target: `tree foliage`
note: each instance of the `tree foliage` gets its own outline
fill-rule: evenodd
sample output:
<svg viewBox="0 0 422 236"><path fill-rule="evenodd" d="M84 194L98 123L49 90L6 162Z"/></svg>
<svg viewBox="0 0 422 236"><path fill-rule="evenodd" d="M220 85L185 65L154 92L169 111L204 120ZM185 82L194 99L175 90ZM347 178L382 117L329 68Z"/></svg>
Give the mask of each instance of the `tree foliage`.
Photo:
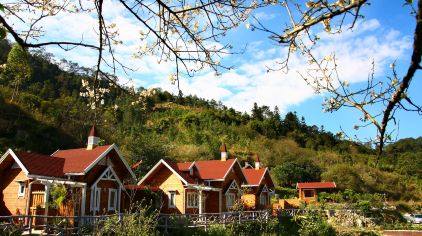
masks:
<svg viewBox="0 0 422 236"><path fill-rule="evenodd" d="M321 171L320 167L314 164L310 161L300 160L302 161L292 161L286 162L278 166L273 169L272 173L277 181L281 186L286 186L293 187L299 182L318 182L320 179Z"/></svg>
<svg viewBox="0 0 422 236"><path fill-rule="evenodd" d="M13 93L11 99L13 102L14 97L18 95L20 87L31 78L32 70L29 64L30 55L18 44L14 44L9 53L7 59L7 64L1 65L4 71L3 76L6 81L13 89Z"/></svg>

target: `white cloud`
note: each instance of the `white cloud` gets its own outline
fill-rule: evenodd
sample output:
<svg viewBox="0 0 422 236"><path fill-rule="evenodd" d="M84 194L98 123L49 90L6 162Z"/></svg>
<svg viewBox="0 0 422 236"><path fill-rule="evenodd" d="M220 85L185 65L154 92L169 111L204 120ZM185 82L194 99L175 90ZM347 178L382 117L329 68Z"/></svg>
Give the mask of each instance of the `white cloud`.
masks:
<svg viewBox="0 0 422 236"><path fill-rule="evenodd" d="M259 12L253 15L259 20L262 21L276 19L274 18L278 17L278 14L274 14L268 13L262 11L260 12Z"/></svg>
<svg viewBox="0 0 422 236"><path fill-rule="evenodd" d="M255 101L260 105L278 106L283 113L291 106L299 104L315 96L314 92L298 75L298 71L304 72L308 66L306 60L298 55L291 55L288 74L279 71L267 73L267 66L276 66L276 61L281 61L285 56L286 50L281 48L273 48L265 50L260 50L262 42L255 42L249 51L249 60L243 58L242 63L237 66L238 69L223 73L221 77L213 77L211 73L190 79L182 79L181 87L184 94L194 94L209 99L220 100L229 107L233 107L241 111L250 111ZM382 76L388 64L401 57L410 46L410 39L401 35L397 31L381 29L378 20L369 20L364 24L356 25L355 32L348 32L338 35L323 34L318 46L314 51L320 58L335 52L340 75L342 79L353 83L365 81L370 72L372 59L376 64L376 74ZM161 81L153 86L160 86L171 91L175 91L175 86L169 86L168 82ZM257 52L264 52L265 56L257 56Z"/></svg>

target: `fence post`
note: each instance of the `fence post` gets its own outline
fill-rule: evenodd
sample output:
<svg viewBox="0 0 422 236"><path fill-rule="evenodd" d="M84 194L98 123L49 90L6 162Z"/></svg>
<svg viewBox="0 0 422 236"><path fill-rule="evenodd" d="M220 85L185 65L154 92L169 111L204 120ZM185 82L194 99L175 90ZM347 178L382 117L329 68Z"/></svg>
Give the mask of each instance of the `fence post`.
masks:
<svg viewBox="0 0 422 236"><path fill-rule="evenodd" d="M226 220L225 213L223 213L223 223L225 229L226 227Z"/></svg>
<svg viewBox="0 0 422 236"><path fill-rule="evenodd" d="M32 215L30 215L29 218L29 235L32 235L32 222L33 218L32 220Z"/></svg>
<svg viewBox="0 0 422 236"><path fill-rule="evenodd" d="M167 235L168 231L168 215L165 215L165 232Z"/></svg>
<svg viewBox="0 0 422 236"><path fill-rule="evenodd" d="M47 233L49 228L48 223L48 218L44 216L45 222L45 229Z"/></svg>
<svg viewBox="0 0 422 236"><path fill-rule="evenodd" d="M205 214L205 232L207 232L207 216Z"/></svg>

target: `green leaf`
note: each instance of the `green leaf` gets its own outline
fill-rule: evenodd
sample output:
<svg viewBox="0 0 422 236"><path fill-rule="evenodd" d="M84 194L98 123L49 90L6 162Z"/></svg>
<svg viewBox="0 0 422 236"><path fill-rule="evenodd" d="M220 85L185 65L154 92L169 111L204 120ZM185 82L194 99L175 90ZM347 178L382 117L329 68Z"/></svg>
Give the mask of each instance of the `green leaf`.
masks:
<svg viewBox="0 0 422 236"><path fill-rule="evenodd" d="M5 28L4 27L0 27L0 40L3 39L5 39L7 34L7 32Z"/></svg>
<svg viewBox="0 0 422 236"><path fill-rule="evenodd" d="M413 2L413 0L405 0L404 6L405 5L411 5Z"/></svg>
<svg viewBox="0 0 422 236"><path fill-rule="evenodd" d="M4 5L0 4L0 11L4 11L5 8Z"/></svg>

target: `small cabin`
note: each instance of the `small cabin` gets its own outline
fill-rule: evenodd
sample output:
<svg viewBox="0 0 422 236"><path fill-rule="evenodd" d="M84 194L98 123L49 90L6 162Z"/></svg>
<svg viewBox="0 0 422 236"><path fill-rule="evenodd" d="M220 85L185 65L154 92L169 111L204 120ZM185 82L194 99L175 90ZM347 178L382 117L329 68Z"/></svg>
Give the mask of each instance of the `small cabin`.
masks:
<svg viewBox="0 0 422 236"><path fill-rule="evenodd" d="M87 147L63 150L58 150L50 155L16 151L9 149L0 159L0 215L43 215L76 216L109 214L123 211L124 201L123 195L127 193L123 184L134 181L135 176L115 144L98 146L99 137L94 126L89 133ZM64 201L58 206L54 206L54 198L57 192L61 192Z"/></svg>
<svg viewBox="0 0 422 236"><path fill-rule="evenodd" d="M298 191L298 195L299 199L304 201L307 203L309 203L313 201L317 201L317 198L318 192L327 191L331 191L331 190L336 188L336 186L335 182L309 182L305 183L298 183L296 184L296 188Z"/></svg>
<svg viewBox="0 0 422 236"><path fill-rule="evenodd" d="M242 200L246 209L249 210L253 210L266 209L271 208L271 196L273 195L274 183L269 172L268 168L262 166L258 153L255 156L255 166L253 167L247 162L242 170L245 177L246 177L247 183L243 184L242 187L244 192L242 196Z"/></svg>

